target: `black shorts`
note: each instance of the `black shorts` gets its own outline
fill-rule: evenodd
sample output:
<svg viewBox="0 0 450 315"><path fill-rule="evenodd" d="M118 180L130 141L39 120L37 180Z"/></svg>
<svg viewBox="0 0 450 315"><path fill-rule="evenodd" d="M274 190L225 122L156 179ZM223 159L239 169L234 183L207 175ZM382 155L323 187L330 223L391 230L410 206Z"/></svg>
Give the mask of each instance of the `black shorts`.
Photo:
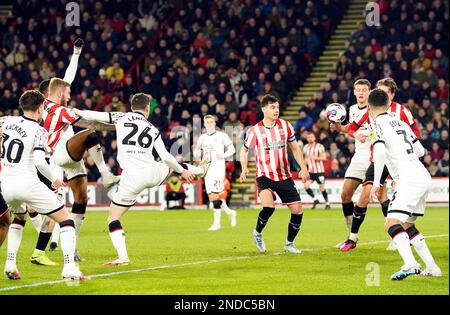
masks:
<svg viewBox="0 0 450 315"><path fill-rule="evenodd" d="M368 184L373 184L374 178L374 163L372 162L369 166L367 170L365 175L365 179L363 183L363 187L364 186ZM386 182L388 175L389 177L389 172L386 166L385 165L381 176L380 183L383 184Z"/></svg>
<svg viewBox="0 0 450 315"><path fill-rule="evenodd" d="M287 179L282 181L274 181L264 176L256 178L259 193L265 189L269 189L274 195L275 200L275 192L279 196L283 204L292 204L301 202L300 196L298 191L292 178Z"/></svg>
<svg viewBox="0 0 450 315"><path fill-rule="evenodd" d="M325 177L324 173L310 173L310 179L311 181L315 181L320 185L324 184L325 182Z"/></svg>

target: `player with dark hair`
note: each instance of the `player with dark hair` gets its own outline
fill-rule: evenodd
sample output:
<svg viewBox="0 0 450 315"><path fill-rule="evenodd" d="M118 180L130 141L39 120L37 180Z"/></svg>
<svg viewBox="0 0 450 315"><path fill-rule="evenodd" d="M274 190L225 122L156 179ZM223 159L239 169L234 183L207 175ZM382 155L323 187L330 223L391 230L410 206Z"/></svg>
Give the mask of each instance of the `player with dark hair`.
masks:
<svg viewBox="0 0 450 315"><path fill-rule="evenodd" d="M381 179L383 170L386 166L390 173L397 182L392 200L389 205L385 226L387 232L395 243L399 253L404 263L400 270L391 276L391 280L402 280L410 275L433 276L439 277L443 275L435 261L422 235L415 225L417 218L424 215L427 196L431 186L431 176L419 159L426 152L420 142L407 123L393 115L389 115L386 111L389 100L388 94L382 89L377 88L370 92L369 99L370 114L372 121L370 125L373 135L371 139L373 146L374 178L371 190L371 196L373 200L377 199L379 189L382 184ZM412 252L411 246L413 246L417 253L426 265L426 269L422 271L420 265L416 260Z"/></svg>
<svg viewBox="0 0 450 315"><path fill-rule="evenodd" d="M249 150L254 148L256 157L257 181L259 195L263 208L259 214L253 235L257 248L261 252L265 252L266 248L262 235L262 231L275 210L275 193L279 196L283 204L287 205L291 213L291 218L288 227L288 233L284 248L288 252L300 254L301 250L295 247L294 240L300 229L303 215L302 206L299 194L291 175L287 152L287 146L291 148L294 158L300 166L300 173L303 183L309 179L309 175L303 155L296 140L293 127L289 122L279 118L279 99L267 93L261 100L261 105L264 116L263 120L248 130L240 155L242 170L240 178L241 182L246 180L248 172L248 160Z"/></svg>
<svg viewBox="0 0 450 315"><path fill-rule="evenodd" d="M74 261L76 242L74 223L65 207L52 191L41 182L37 176L37 169L51 181L53 189L57 189L64 184L61 174L52 169L45 159L45 154L48 149L48 133L39 124L44 112L44 96L38 91L25 91L19 99L19 104L24 114L18 117L5 117L0 127L3 131L2 136L2 145L4 154L2 154L2 177L1 190L5 200L14 214L14 220L10 226L8 235L7 258L4 271L6 276L10 279L15 280L20 278L16 263L17 252L21 242L25 223L26 207L27 205L41 214L48 215L61 226L61 245L64 257L64 267L62 273L63 278L78 280L85 280L89 278L83 276Z"/></svg>
<svg viewBox="0 0 450 315"><path fill-rule="evenodd" d="M371 146L370 164L366 172L362 191L359 200L354 208L351 232L348 239L340 248L343 251L348 251L356 247L360 227L364 221L370 199L370 192L373 182L374 177L372 151L373 147ZM389 104L387 112L408 124L416 136L420 137L420 131L415 123L411 113L406 107L393 101L397 88L395 81L391 78L386 78L378 81L376 87L386 92L389 98ZM365 123L371 124L372 119L367 108L359 117L346 127L341 126L340 130L346 132L352 137ZM390 201L387 196L386 181L389 175L388 169L385 168L381 178L383 186L378 191L379 196L378 199L382 207L383 216L386 217L388 208ZM359 138L363 141L369 141L373 134L369 133L368 135L360 134ZM396 250L394 242L391 242L386 250Z"/></svg>
<svg viewBox="0 0 450 315"><path fill-rule="evenodd" d="M204 176L207 172L210 162L209 156L205 157L197 167L186 163L180 164L175 159L166 149L161 137L161 132L148 121L152 96L142 93L136 93L131 99L131 112L126 113L120 112L107 113L83 110L75 110L80 116L92 121L112 124L116 127L118 147L118 161L122 170L121 178L116 188L113 188L108 220L109 235L119 257L113 261L104 264L110 266L129 264L129 257L126 249L125 236L120 220L127 210L134 205L139 194L145 189L161 185L172 172L180 173L182 178L189 182L196 176ZM161 159L161 163L154 160L153 148Z"/></svg>

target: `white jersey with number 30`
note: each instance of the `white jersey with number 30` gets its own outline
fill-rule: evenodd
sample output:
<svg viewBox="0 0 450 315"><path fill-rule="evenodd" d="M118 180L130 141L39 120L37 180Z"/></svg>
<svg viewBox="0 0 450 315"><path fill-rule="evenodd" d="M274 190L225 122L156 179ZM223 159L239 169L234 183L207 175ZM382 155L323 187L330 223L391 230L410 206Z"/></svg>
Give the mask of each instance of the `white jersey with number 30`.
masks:
<svg viewBox="0 0 450 315"><path fill-rule="evenodd" d="M34 150L48 151L48 134L45 129L40 126L36 121L23 116L9 116L0 120L0 128L2 131L2 152L1 159L2 169L1 173L2 177L11 176L18 176L27 175L36 176L37 172L34 162Z"/></svg>
<svg viewBox="0 0 450 315"><path fill-rule="evenodd" d="M155 141L160 135L159 130L155 127L139 112L133 112L125 113L115 112L111 114L111 122L116 125L118 150L117 159L122 169L140 169L147 168L153 164L158 165L152 153Z"/></svg>

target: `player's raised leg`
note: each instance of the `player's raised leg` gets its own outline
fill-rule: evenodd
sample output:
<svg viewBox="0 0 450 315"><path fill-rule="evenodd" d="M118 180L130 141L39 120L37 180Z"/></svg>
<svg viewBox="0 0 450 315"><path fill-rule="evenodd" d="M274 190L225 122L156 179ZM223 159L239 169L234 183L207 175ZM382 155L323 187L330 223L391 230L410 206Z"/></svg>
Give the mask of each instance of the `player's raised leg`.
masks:
<svg viewBox="0 0 450 315"><path fill-rule="evenodd" d="M97 167L102 177L102 182L104 186L108 188L116 182L117 182L117 178L111 173L104 160L103 153L100 144L98 136L94 130L86 129L76 134L68 140L66 145L67 151L73 161L81 161L86 150L89 153Z"/></svg>

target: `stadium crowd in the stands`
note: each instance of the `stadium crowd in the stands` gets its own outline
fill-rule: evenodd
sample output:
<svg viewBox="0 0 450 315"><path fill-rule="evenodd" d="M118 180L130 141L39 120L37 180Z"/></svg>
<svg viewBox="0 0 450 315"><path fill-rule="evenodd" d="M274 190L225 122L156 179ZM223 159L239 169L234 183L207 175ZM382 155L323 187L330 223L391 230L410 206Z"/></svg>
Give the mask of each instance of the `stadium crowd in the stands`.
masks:
<svg viewBox="0 0 450 315"><path fill-rule="evenodd" d="M151 122L162 131L167 146L184 139L171 139L170 132L177 126L186 126L188 130L174 133L182 137L192 132L192 119L209 114L217 114L219 127L235 126L241 131L230 134L235 142L245 126L258 121L258 95L272 93L281 98L283 108L307 76L333 30L343 15L348 1L329 0L317 1L292 0L172 1L107 1L79 0L82 28L64 26L65 7L52 0L19 1L15 5L13 18L0 18L0 114L19 114L16 101L24 89L36 88L41 80L55 76L62 77L67 66L75 37L83 37L86 43L79 64L79 70L73 85L70 106L107 111L126 111L129 107L129 96L140 91L153 95ZM353 104L352 84L355 79L365 77L374 84L380 78L393 77L400 87L396 100L409 106L422 129L422 142L429 151L424 160L433 176L448 175L448 1L379 1L381 9L381 27L370 27L360 24L350 39L350 45L323 87L301 110L295 127L299 138L305 140L305 130L313 130L325 146L330 157L327 167L330 177L342 177L355 147L345 135L331 134L323 110L328 102L340 102L349 105ZM116 174L120 171L116 162L117 146L114 135L103 132L101 136L107 163ZM88 157L89 180L96 181L99 175L92 160ZM238 164L228 163L228 170L231 175Z"/></svg>

